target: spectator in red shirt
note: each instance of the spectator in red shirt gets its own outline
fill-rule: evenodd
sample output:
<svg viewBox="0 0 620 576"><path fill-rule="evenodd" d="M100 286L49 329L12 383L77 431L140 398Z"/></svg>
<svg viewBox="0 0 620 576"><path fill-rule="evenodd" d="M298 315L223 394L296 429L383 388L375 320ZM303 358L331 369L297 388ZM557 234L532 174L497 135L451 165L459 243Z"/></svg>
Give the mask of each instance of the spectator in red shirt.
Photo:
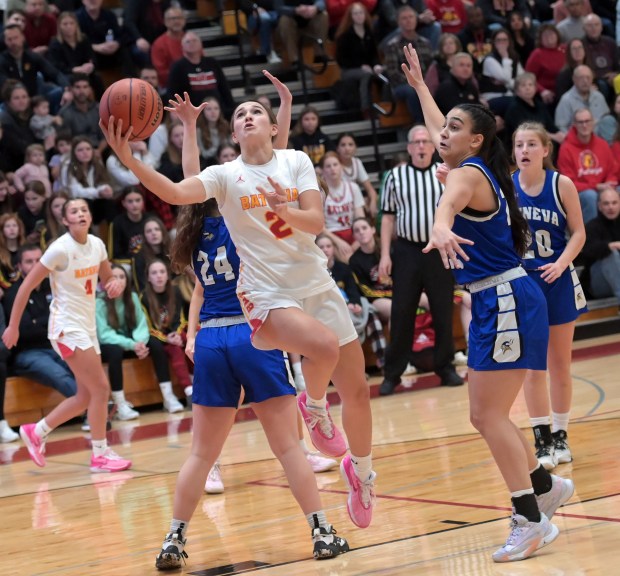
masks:
<svg viewBox="0 0 620 576"><path fill-rule="evenodd" d="M447 33L458 34L465 26L467 22L466 8L463 0L427 0L426 3L429 10L434 14L436 21L440 24L443 33Z"/></svg>
<svg viewBox="0 0 620 576"><path fill-rule="evenodd" d="M46 4L45 0L26 0L25 7L26 19L24 32L28 46L34 52L43 55L47 52L49 43L56 35L57 29L56 16L46 11Z"/></svg>
<svg viewBox="0 0 620 576"><path fill-rule="evenodd" d="M617 164L610 147L605 140L594 134L594 120L590 110L583 108L575 112L573 119L573 124L559 150L558 163L558 171L572 180L578 191L585 224L597 216L598 192L609 187L615 187L617 183Z"/></svg>
<svg viewBox="0 0 620 576"><path fill-rule="evenodd" d="M166 27L166 31L155 39L151 47L151 61L158 74L159 85L161 89L165 89L167 85L170 68L173 62L179 60L183 57L182 42L186 20L183 10L179 7L169 7L164 14L164 23Z"/></svg>
<svg viewBox="0 0 620 576"><path fill-rule="evenodd" d="M560 35L556 27L551 24L543 24L538 28L537 41L537 47L530 55L525 66L525 70L534 73L537 79L537 89L544 103L548 105L557 102L556 91L556 81L557 77L566 64L566 58L564 46L561 43Z"/></svg>

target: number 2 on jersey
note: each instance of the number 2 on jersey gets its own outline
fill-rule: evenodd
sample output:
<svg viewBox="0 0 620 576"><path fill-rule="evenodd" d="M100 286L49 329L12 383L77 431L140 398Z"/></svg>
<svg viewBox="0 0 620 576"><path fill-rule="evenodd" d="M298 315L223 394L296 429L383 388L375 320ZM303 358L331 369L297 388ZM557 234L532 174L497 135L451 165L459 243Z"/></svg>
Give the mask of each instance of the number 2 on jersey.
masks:
<svg viewBox="0 0 620 576"><path fill-rule="evenodd" d="M291 227L273 211L266 211L265 216L267 222L271 222L270 229L276 238L281 239L285 238L292 235L293 231Z"/></svg>

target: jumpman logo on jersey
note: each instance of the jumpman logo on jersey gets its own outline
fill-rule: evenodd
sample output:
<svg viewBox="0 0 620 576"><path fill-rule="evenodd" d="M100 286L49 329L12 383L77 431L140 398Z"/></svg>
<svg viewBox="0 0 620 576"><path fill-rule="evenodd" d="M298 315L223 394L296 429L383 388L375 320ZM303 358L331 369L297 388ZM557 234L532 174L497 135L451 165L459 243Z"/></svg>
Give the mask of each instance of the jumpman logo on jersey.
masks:
<svg viewBox="0 0 620 576"><path fill-rule="evenodd" d="M501 350L502 354L509 352L513 351L512 350L513 339L509 339L511 340L504 341L501 345Z"/></svg>
<svg viewBox="0 0 620 576"><path fill-rule="evenodd" d="M240 182L245 183L245 181L242 175L240 174L237 179L235 183L239 183Z"/></svg>

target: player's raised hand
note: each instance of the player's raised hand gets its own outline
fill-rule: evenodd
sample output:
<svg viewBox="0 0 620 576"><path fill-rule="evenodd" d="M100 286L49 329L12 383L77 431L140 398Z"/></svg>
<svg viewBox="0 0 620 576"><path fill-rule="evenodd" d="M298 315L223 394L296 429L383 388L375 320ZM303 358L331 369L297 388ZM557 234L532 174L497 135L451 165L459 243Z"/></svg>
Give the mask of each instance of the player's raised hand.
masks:
<svg viewBox="0 0 620 576"><path fill-rule="evenodd" d="M423 74L417 53L410 42L408 45L403 47L404 54L408 63L400 64L409 84L412 88L417 89L425 85Z"/></svg>
<svg viewBox="0 0 620 576"><path fill-rule="evenodd" d="M184 125L191 125L195 124L200 114L208 104L207 102L203 102L197 107L192 104L187 92L184 92L184 96L182 99L179 94L175 94L175 98L169 100L169 106L165 106L164 110L175 113Z"/></svg>
<svg viewBox="0 0 620 576"><path fill-rule="evenodd" d="M278 93L280 100L281 104L287 101L292 102L292 95L288 87L283 83L279 79L273 75L267 70L262 70L264 76L268 78L276 89Z"/></svg>
<svg viewBox="0 0 620 576"><path fill-rule="evenodd" d="M122 119L116 120L114 116L110 116L108 122L107 126L100 119L99 126L107 142L121 162L126 165L130 161L133 156L132 151L129 145L129 140L134 129L130 126L125 135L122 134L123 128L123 123Z"/></svg>

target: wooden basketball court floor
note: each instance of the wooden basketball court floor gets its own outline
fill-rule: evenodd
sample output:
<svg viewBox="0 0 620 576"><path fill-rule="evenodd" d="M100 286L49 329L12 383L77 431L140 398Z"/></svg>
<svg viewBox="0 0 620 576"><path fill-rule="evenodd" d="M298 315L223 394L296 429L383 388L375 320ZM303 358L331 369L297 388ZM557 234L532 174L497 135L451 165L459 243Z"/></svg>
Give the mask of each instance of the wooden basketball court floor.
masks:
<svg viewBox="0 0 620 576"><path fill-rule="evenodd" d="M203 497L190 525L184 573L205 576L259 573L264 576L410 575L536 575L561 576L616 574L620 560L620 335L576 342L573 365L574 399L569 433L575 461L558 467L555 473L575 479L576 495L553 517L561 532L556 541L525 562L493 564L490 553L504 542L508 532L509 502L507 491L482 439L469 424L466 388L431 387L432 377L419 376L413 390L372 400L374 419L374 459L377 476L377 506L372 526L364 531L353 526L345 509L346 492L338 471L316 475L329 519L349 541L352 551L334 560L313 561L308 527L290 492L279 464L272 456L256 420L236 423L222 455L225 494ZM0 446L0 507L2 519L1 575L155 575L154 559L170 521L176 474L188 451L191 438L189 414L171 415L150 411L137 422L116 422L110 436L120 454L133 458L133 470L117 474L89 474L87 437L76 424L56 431L48 444L48 465L41 470L31 463L20 444ZM528 424L522 398L515 407L514 419L525 428ZM337 405L332 412L339 422L340 410Z"/></svg>

